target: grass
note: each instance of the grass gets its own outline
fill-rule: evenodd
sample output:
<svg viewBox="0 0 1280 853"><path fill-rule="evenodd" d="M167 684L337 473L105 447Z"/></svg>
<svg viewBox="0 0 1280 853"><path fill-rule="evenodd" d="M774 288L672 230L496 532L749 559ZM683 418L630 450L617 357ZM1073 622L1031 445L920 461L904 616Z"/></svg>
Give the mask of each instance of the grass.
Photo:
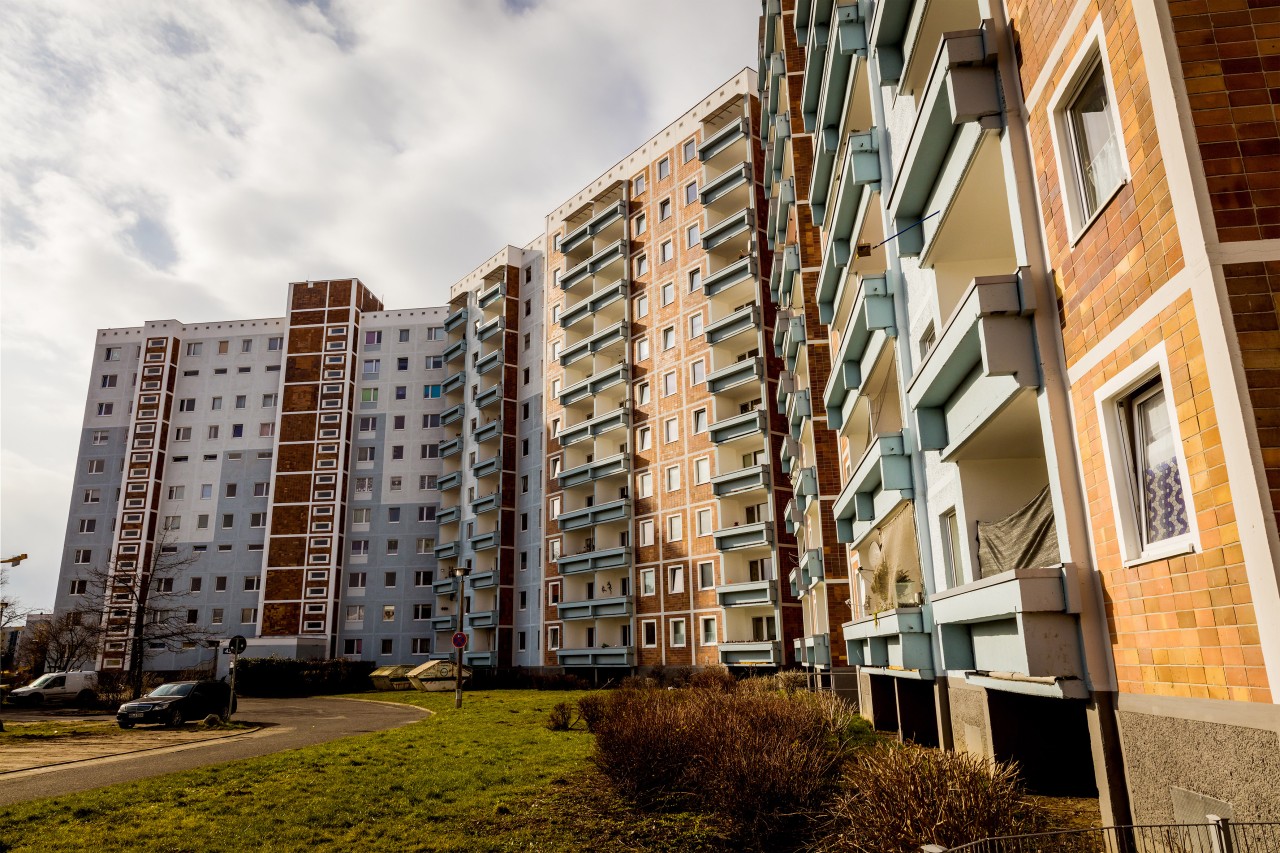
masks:
<svg viewBox="0 0 1280 853"><path fill-rule="evenodd" d="M723 829L702 815L638 813L616 798L588 762L593 740L584 731L553 732L544 727L547 715L556 702L576 700L582 693L515 691L468 692L462 711L453 710L453 694L400 693L376 695L377 699L419 706L435 712L419 723L284 753L9 807L0 817L0 851L147 849L153 851L269 851L379 849L414 851L575 851L579 850L694 851L734 849Z"/></svg>
<svg viewBox="0 0 1280 853"><path fill-rule="evenodd" d="M112 736L127 734L114 723L92 722L42 722L36 723L6 722L4 731L0 733L0 744L35 740L68 739L90 736Z"/></svg>

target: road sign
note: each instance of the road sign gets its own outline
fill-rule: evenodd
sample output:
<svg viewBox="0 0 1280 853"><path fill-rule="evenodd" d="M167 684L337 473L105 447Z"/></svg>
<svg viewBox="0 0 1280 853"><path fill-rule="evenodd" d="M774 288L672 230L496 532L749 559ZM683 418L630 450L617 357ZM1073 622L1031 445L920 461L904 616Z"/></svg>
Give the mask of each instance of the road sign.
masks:
<svg viewBox="0 0 1280 853"><path fill-rule="evenodd" d="M245 637L241 635L234 635L228 642L228 646L231 650L233 654L240 654L244 652L247 647L247 641Z"/></svg>
<svg viewBox="0 0 1280 853"><path fill-rule="evenodd" d="M468 635L460 631L453 634L452 639L452 645L457 649L461 649L465 648L468 642Z"/></svg>

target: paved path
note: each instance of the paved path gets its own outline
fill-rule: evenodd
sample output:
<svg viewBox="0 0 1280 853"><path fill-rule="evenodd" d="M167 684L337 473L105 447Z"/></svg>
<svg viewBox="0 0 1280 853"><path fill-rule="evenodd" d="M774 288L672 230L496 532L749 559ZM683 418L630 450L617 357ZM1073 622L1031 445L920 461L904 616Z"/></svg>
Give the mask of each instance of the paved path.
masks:
<svg viewBox="0 0 1280 853"><path fill-rule="evenodd" d="M413 706L367 701L319 698L274 700L240 698L236 720L270 724L259 731L236 737L5 774L0 785L0 806L45 797L57 796L124 782L299 748L358 734L396 727L422 719L426 712Z"/></svg>

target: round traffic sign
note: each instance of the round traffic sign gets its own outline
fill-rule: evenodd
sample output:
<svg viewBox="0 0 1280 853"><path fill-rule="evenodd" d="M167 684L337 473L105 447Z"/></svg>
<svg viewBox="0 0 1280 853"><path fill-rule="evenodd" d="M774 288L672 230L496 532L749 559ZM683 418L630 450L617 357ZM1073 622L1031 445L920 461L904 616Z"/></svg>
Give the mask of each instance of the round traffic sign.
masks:
<svg viewBox="0 0 1280 853"><path fill-rule="evenodd" d="M244 652L247 646L247 641L245 637L241 635L234 635L228 642L228 646L234 654L240 654Z"/></svg>
<svg viewBox="0 0 1280 853"><path fill-rule="evenodd" d="M455 648L460 649L465 648L468 642L468 635L465 633L460 631L454 633L452 636L452 644Z"/></svg>

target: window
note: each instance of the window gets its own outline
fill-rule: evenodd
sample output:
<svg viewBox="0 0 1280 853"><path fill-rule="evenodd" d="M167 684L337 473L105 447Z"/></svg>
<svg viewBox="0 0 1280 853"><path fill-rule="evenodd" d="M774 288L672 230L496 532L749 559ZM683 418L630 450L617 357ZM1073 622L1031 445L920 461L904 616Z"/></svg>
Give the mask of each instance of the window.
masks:
<svg viewBox="0 0 1280 853"><path fill-rule="evenodd" d="M640 574L640 586L642 596L652 596L656 594L656 573L654 569L643 569Z"/></svg>
<svg viewBox="0 0 1280 853"><path fill-rule="evenodd" d="M552 626L548 628L548 649L552 650L556 650L560 648L560 628L557 626Z"/></svg>
<svg viewBox="0 0 1280 853"><path fill-rule="evenodd" d="M373 331L366 331L365 336L365 342L366 346L379 345L382 343L382 331L378 330Z"/></svg>
<svg viewBox="0 0 1280 853"><path fill-rule="evenodd" d="M357 508L352 510L352 524L370 524L372 510L368 508Z"/></svg>
<svg viewBox="0 0 1280 853"><path fill-rule="evenodd" d="M679 422L678 418L668 418L664 424L664 443L671 443L677 441L679 437Z"/></svg>
<svg viewBox="0 0 1280 853"><path fill-rule="evenodd" d="M646 647L655 647L657 644L657 628L656 621L651 620L642 621L642 644Z"/></svg>
<svg viewBox="0 0 1280 853"><path fill-rule="evenodd" d="M382 617L382 621L395 621L395 611L396 613L395 605L385 605L383 608Z"/></svg>
<svg viewBox="0 0 1280 853"><path fill-rule="evenodd" d="M648 271L648 263L646 255L640 255L635 262L635 275L640 276L645 275Z"/></svg>
<svg viewBox="0 0 1280 853"><path fill-rule="evenodd" d="M114 407L112 403L98 403L96 410L98 416L108 416L112 415Z"/></svg>
<svg viewBox="0 0 1280 853"><path fill-rule="evenodd" d="M642 405L649 404L651 399L650 386L648 382L641 382L636 387L636 400L637 404Z"/></svg>
<svg viewBox="0 0 1280 853"><path fill-rule="evenodd" d="M713 518L711 509L698 509L695 514L696 526L696 535L702 537L711 535L713 531Z"/></svg>
<svg viewBox="0 0 1280 853"><path fill-rule="evenodd" d="M645 233L647 224L646 221L646 217L644 214L640 214L633 219L633 228L632 230L633 236L638 236Z"/></svg>
<svg viewBox="0 0 1280 853"><path fill-rule="evenodd" d="M167 493L167 498L170 500L179 500L183 499L185 491L185 487L180 485L175 486L170 486Z"/></svg>
<svg viewBox="0 0 1280 853"><path fill-rule="evenodd" d="M108 347L104 349L104 354L103 361L108 362L119 361L120 359L121 347Z"/></svg>
<svg viewBox="0 0 1280 853"><path fill-rule="evenodd" d="M665 179L670 176L670 157L664 157L657 163L657 177L660 181Z"/></svg>
<svg viewBox="0 0 1280 853"><path fill-rule="evenodd" d="M662 342L662 347L664 351L674 348L676 344L676 335L674 327L668 327L663 329L661 334Z"/></svg>
<svg viewBox="0 0 1280 853"><path fill-rule="evenodd" d="M257 608L252 607L250 608L242 608L240 620L241 624L252 624L257 622Z"/></svg>
<svg viewBox="0 0 1280 853"><path fill-rule="evenodd" d="M682 524L683 519L681 515L672 515L667 517L666 524L666 538L668 542L672 542L681 540L683 535Z"/></svg>
<svg viewBox="0 0 1280 853"><path fill-rule="evenodd" d="M369 552L369 541L357 539L351 541L350 552L352 556L367 556Z"/></svg>
<svg viewBox="0 0 1280 853"><path fill-rule="evenodd" d="M637 430L637 451L650 450L652 438L650 427L642 427Z"/></svg>
<svg viewBox="0 0 1280 853"><path fill-rule="evenodd" d="M84 534L96 532L96 519L88 518L90 519L79 519L79 533Z"/></svg>
<svg viewBox="0 0 1280 853"><path fill-rule="evenodd" d="M636 354L636 361L642 361L648 359L650 354L649 346L649 342L647 338L642 338L637 341L635 346Z"/></svg>
<svg viewBox="0 0 1280 853"><path fill-rule="evenodd" d="M443 356L426 356L424 365L426 369L443 369L444 365L444 360Z"/></svg>
<svg viewBox="0 0 1280 853"><path fill-rule="evenodd" d="M666 467L664 475L666 491L679 491L681 478L680 473L680 467L677 465Z"/></svg>
<svg viewBox="0 0 1280 853"><path fill-rule="evenodd" d="M194 412L196 409L196 400L193 398L184 398L179 400L178 412Z"/></svg>
<svg viewBox="0 0 1280 853"><path fill-rule="evenodd" d="M638 544L641 546L650 546L654 544L654 522L651 520L641 520L638 525Z"/></svg>
<svg viewBox="0 0 1280 853"><path fill-rule="evenodd" d="M672 566L667 568L668 582L668 592L672 594L680 594L684 592L684 570L683 566Z"/></svg>
<svg viewBox="0 0 1280 853"><path fill-rule="evenodd" d="M648 315L649 307L649 301L648 296L642 295L636 298L633 313L635 319L643 318Z"/></svg>
<svg viewBox="0 0 1280 853"><path fill-rule="evenodd" d="M250 514L250 528L265 528L266 512L256 512Z"/></svg>
<svg viewBox="0 0 1280 853"><path fill-rule="evenodd" d="M665 397L674 395L678 391L677 382L677 375L675 371L669 371L663 374L663 396Z"/></svg>
<svg viewBox="0 0 1280 853"><path fill-rule="evenodd" d="M675 300L674 284L669 282L661 286L661 305L666 306L672 304Z"/></svg>
<svg viewBox="0 0 1280 853"><path fill-rule="evenodd" d="M667 240L660 243L659 262L664 263L670 262L674 257L673 241Z"/></svg>
<svg viewBox="0 0 1280 853"><path fill-rule="evenodd" d="M652 480L652 475L647 472L642 472L636 476L636 486L637 498L651 498L653 493Z"/></svg>
<svg viewBox="0 0 1280 853"><path fill-rule="evenodd" d="M419 506L418 518L419 522L427 522L435 520L437 512L437 507L434 505L425 505L420 507Z"/></svg>
<svg viewBox="0 0 1280 853"><path fill-rule="evenodd" d="M438 399L441 395L441 385L437 384L431 384L427 385L424 385L423 397L426 399Z"/></svg>
<svg viewBox="0 0 1280 853"><path fill-rule="evenodd" d="M362 654L363 643L361 638L349 638L344 640L343 651L344 655L352 655L357 656Z"/></svg>
<svg viewBox="0 0 1280 853"><path fill-rule="evenodd" d="M275 426L274 422L266 422L260 423L259 434L260 437L270 437L275 435Z"/></svg>
<svg viewBox="0 0 1280 853"><path fill-rule="evenodd" d="M346 622L363 622L365 615L365 609L364 605L348 605L346 608Z"/></svg>
<svg viewBox="0 0 1280 853"><path fill-rule="evenodd" d="M434 572L429 570L416 570L414 573L414 587L428 587L432 585L434 578ZM428 553L428 550L423 550L423 543L431 543L432 547L434 546L434 540L426 539L418 539L418 553Z"/></svg>
<svg viewBox="0 0 1280 853"><path fill-rule="evenodd" d="M237 395L235 399L235 409L245 409L247 406L247 395Z"/></svg>
<svg viewBox="0 0 1280 853"><path fill-rule="evenodd" d="M693 473L694 483L698 485L704 484L710 481L710 461L708 457L699 457L693 461Z"/></svg>
<svg viewBox="0 0 1280 853"><path fill-rule="evenodd" d="M716 645L717 641L717 621L715 616L709 617L700 617L701 630L700 637L701 644L705 646Z"/></svg>
<svg viewBox="0 0 1280 853"><path fill-rule="evenodd" d="M155 591L162 593L173 593L173 578L159 578L154 581L155 587Z"/></svg>
<svg viewBox="0 0 1280 853"><path fill-rule="evenodd" d="M180 529L181 517L175 515L173 516L165 516L163 527L164 530L176 530Z"/></svg>
<svg viewBox="0 0 1280 853"><path fill-rule="evenodd" d="M243 583L243 591L256 591L260 589L260 585L261 579L259 575L252 575L244 578Z"/></svg>
<svg viewBox="0 0 1280 853"><path fill-rule="evenodd" d="M207 432L207 437L211 440L215 440L219 437L220 431L219 425L209 425Z"/></svg>
<svg viewBox="0 0 1280 853"><path fill-rule="evenodd" d="M361 403L376 403L378 400L378 388L363 388L361 391Z"/></svg>
<svg viewBox="0 0 1280 853"><path fill-rule="evenodd" d="M174 437L175 441L190 441L192 434L192 427L179 427L175 429Z"/></svg>
<svg viewBox="0 0 1280 853"><path fill-rule="evenodd" d="M270 486L269 482L264 481L254 483L253 488L253 493L254 497L265 497L269 495L270 490Z"/></svg>
<svg viewBox="0 0 1280 853"><path fill-rule="evenodd" d="M685 186L685 205L691 204L697 201L699 196L696 182L693 182Z"/></svg>
<svg viewBox="0 0 1280 853"><path fill-rule="evenodd" d="M701 286L701 281L702 277L700 269L695 269L689 272L689 292L696 292Z"/></svg>
<svg viewBox="0 0 1280 853"><path fill-rule="evenodd" d="M693 314L689 318L689 338L696 338L702 335L704 330L704 321L703 314L701 312Z"/></svg>
<svg viewBox="0 0 1280 853"><path fill-rule="evenodd" d="M710 562L703 562L698 564L698 584L700 589L705 590L715 587L715 581L714 564Z"/></svg>
<svg viewBox="0 0 1280 853"><path fill-rule="evenodd" d="M243 437L244 431L243 424L232 424L232 438L239 438Z"/></svg>
<svg viewBox="0 0 1280 853"><path fill-rule="evenodd" d="M686 229L686 244L687 248L693 248L699 244L700 236L700 227L698 223L694 223Z"/></svg>
<svg viewBox="0 0 1280 853"><path fill-rule="evenodd" d="M186 344L186 356L199 356L202 352L202 343L198 342L195 342Z"/></svg>
<svg viewBox="0 0 1280 853"><path fill-rule="evenodd" d="M686 644L686 621L683 619L673 619L670 623L671 645L674 647L684 647Z"/></svg>
<svg viewBox="0 0 1280 853"><path fill-rule="evenodd" d="M283 337L272 337L268 339L268 351L278 351L283 349Z"/></svg>
<svg viewBox="0 0 1280 853"><path fill-rule="evenodd" d="M104 430L95 430L92 435L92 445L104 445L108 443L109 437L109 433Z"/></svg>
<svg viewBox="0 0 1280 853"><path fill-rule="evenodd" d="M380 642L380 654L384 656L393 655L394 643L393 639L382 639Z"/></svg>
<svg viewBox="0 0 1280 853"><path fill-rule="evenodd" d="M941 516L940 524L942 539L947 588L952 588L963 584L963 562L961 549L964 545L964 540L960 532L956 509L952 508Z"/></svg>
<svg viewBox="0 0 1280 853"><path fill-rule="evenodd" d="M74 563L82 565L92 563L92 549L76 549L74 552Z"/></svg>
<svg viewBox="0 0 1280 853"><path fill-rule="evenodd" d="M919 354L922 361L928 356L936 344L937 337L934 324L930 322L925 329L920 338L919 345Z"/></svg>
<svg viewBox="0 0 1280 853"><path fill-rule="evenodd" d="M227 576L215 576L215 585L214 589L219 592L227 590Z"/></svg>
<svg viewBox="0 0 1280 853"><path fill-rule="evenodd" d="M632 194L637 195L642 194L645 190L645 176L642 174L635 177L632 182Z"/></svg>
<svg viewBox="0 0 1280 853"><path fill-rule="evenodd" d="M224 529L229 529L234 527L234 514L222 514L222 520L221 527Z"/></svg>
<svg viewBox="0 0 1280 853"><path fill-rule="evenodd" d="M431 653L432 649L432 640L428 637L416 637L412 639L412 655L427 655Z"/></svg>
<svg viewBox="0 0 1280 853"><path fill-rule="evenodd" d="M664 221L670 217L672 212L672 204L670 198L659 201L659 215L660 221Z"/></svg>
<svg viewBox="0 0 1280 853"><path fill-rule="evenodd" d="M348 587L351 589L362 589L366 587L367 576L365 572L354 572L348 574Z"/></svg>
<svg viewBox="0 0 1280 853"><path fill-rule="evenodd" d="M371 462L375 461L376 453L376 447L372 446L363 446L357 448L357 462Z"/></svg>
<svg viewBox="0 0 1280 853"><path fill-rule="evenodd" d="M1169 403L1164 386L1158 377L1120 401L1119 410L1125 443L1124 448L1127 459L1128 490L1137 523L1137 540L1144 553L1160 542L1187 536L1190 532L1187 507L1188 503Z"/></svg>

